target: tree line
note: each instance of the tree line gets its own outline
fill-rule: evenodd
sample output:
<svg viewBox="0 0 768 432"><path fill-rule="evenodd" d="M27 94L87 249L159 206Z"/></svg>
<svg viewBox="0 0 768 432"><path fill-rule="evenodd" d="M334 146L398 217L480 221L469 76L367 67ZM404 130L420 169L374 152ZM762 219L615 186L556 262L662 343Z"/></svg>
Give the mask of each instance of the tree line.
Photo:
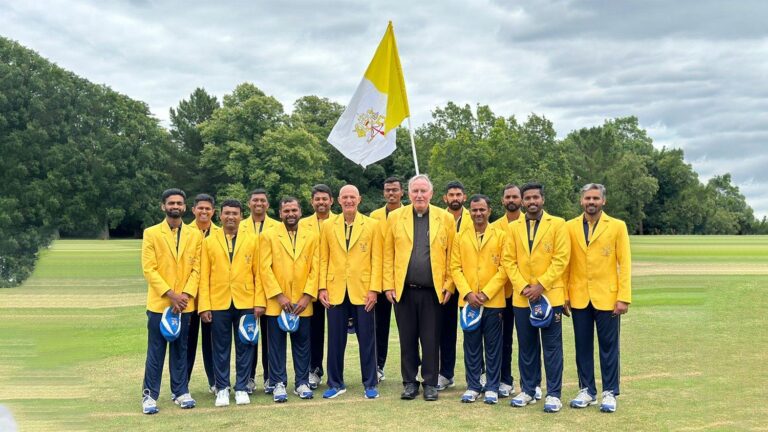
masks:
<svg viewBox="0 0 768 432"><path fill-rule="evenodd" d="M212 193L218 200L228 197L244 199L253 187L266 188L274 206L282 196L291 195L302 199L307 213L311 185L325 182L335 191L348 182L357 185L363 197L361 211L368 212L383 205L382 181L392 174L405 180L414 174L408 131L397 130L397 149L393 155L364 169L344 157L325 140L344 107L323 97L306 96L295 101L289 115L280 102L251 83L240 84L220 101L200 87L170 111L170 129L163 128L146 104L89 81L59 67L12 40L0 37L0 180L0 286L18 285L31 273L39 250L57 236L105 238L112 236L139 237L143 229L161 218L158 195L169 185L184 188L190 197L199 192ZM552 121L533 113L523 120L495 115L487 105L461 106L450 102L433 110L432 120L414 130L421 171L430 174L436 186L436 202L440 200L442 185L453 179L462 180L469 193L483 192L498 203L504 184L537 180L546 185L546 209L565 218L578 214L578 187L587 182L601 182L609 189L606 211L627 221L630 231L639 234L745 234L768 233L768 221L757 219L727 172L702 183L680 149L657 149L634 117L612 119L599 126L579 129L558 140Z"/></svg>

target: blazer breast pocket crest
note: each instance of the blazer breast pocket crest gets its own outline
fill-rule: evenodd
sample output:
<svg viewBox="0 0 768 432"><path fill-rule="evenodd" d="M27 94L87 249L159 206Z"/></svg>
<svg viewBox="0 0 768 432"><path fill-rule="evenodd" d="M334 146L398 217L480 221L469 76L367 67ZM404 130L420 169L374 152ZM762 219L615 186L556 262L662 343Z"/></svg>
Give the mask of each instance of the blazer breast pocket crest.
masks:
<svg viewBox="0 0 768 432"><path fill-rule="evenodd" d="M610 246L606 246L602 248L601 251L602 256L607 257L611 255L612 251L612 247Z"/></svg>
<svg viewBox="0 0 768 432"><path fill-rule="evenodd" d="M361 252L367 252L368 247L368 243L364 241L358 242Z"/></svg>
<svg viewBox="0 0 768 432"><path fill-rule="evenodd" d="M549 254L553 253L554 247L552 242L550 241L546 241L544 242L543 243L543 248L544 252Z"/></svg>
<svg viewBox="0 0 768 432"><path fill-rule="evenodd" d="M246 264L251 264L252 262L252 255L248 254L246 254L245 257Z"/></svg>

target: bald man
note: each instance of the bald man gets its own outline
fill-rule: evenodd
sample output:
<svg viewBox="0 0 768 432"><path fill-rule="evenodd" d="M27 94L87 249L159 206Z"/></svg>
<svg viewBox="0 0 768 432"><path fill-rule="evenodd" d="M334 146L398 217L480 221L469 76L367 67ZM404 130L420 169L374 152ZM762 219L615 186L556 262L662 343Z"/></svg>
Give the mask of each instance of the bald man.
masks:
<svg viewBox="0 0 768 432"><path fill-rule="evenodd" d="M353 318L359 349L361 372L365 398L373 399L378 397L374 308L381 289L381 233L377 226L377 221L358 212L361 199L358 189L352 185L345 185L339 192L338 201L342 208L342 216L323 224L320 243L320 274L318 300L327 308L328 338L327 368L329 389L324 392L323 398L335 398L347 391L343 375L345 350L347 341L347 324L349 319Z"/></svg>

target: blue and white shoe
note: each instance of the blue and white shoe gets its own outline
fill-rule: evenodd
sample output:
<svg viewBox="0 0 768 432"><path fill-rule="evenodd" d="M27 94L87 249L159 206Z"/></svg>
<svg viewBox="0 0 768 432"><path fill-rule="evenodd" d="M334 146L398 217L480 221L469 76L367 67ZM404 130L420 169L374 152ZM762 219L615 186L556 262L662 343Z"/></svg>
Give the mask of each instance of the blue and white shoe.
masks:
<svg viewBox="0 0 768 432"><path fill-rule="evenodd" d="M499 387L499 391L498 393L499 397L504 398L509 397L514 390L514 386L509 384L503 383L501 383Z"/></svg>
<svg viewBox="0 0 768 432"><path fill-rule="evenodd" d="M453 387L455 386L455 382L453 378L447 378L441 375L438 376L437 389L438 391L442 391L448 388Z"/></svg>
<svg viewBox="0 0 768 432"><path fill-rule="evenodd" d="M156 400L152 398L148 395L143 397L142 404L142 408L143 414L151 415L159 412L159 409L157 408L157 404Z"/></svg>
<svg viewBox="0 0 768 432"><path fill-rule="evenodd" d="M308 384L302 384L295 388L294 393L295 395L299 396L300 399L312 399L314 396L313 392Z"/></svg>
<svg viewBox="0 0 768 432"><path fill-rule="evenodd" d="M185 393L175 398L174 401L180 408L185 409L190 409L196 407L196 402L189 393Z"/></svg>
<svg viewBox="0 0 768 432"><path fill-rule="evenodd" d="M253 393L256 388L255 378L249 378L248 382L246 386L246 391L249 395L253 394Z"/></svg>
<svg viewBox="0 0 768 432"><path fill-rule="evenodd" d="M379 397L379 392L377 388L375 387L370 387L365 389L365 398L368 399L375 399Z"/></svg>
<svg viewBox="0 0 768 432"><path fill-rule="evenodd" d="M337 397L346 392L346 388L336 388L332 387L327 390L323 393L323 398L326 399L332 399Z"/></svg>
<svg viewBox="0 0 768 432"><path fill-rule="evenodd" d="M284 383L278 383L274 386L273 395L273 401L277 403L283 403L287 401L287 392Z"/></svg>
<svg viewBox="0 0 768 432"><path fill-rule="evenodd" d="M524 392L521 392L510 401L510 405L514 407L522 407L526 406L530 404L535 404L537 400Z"/></svg>
<svg viewBox="0 0 768 432"><path fill-rule="evenodd" d="M562 404L559 398L552 396L547 396L545 400L544 407L544 412L551 413L555 413L560 411L562 407Z"/></svg>
<svg viewBox="0 0 768 432"><path fill-rule="evenodd" d="M474 403L477 399L478 398L480 393L476 391L468 389L465 392L461 397L461 399L460 399L462 403Z"/></svg>
<svg viewBox="0 0 768 432"><path fill-rule="evenodd" d="M272 394L275 388L274 384L273 386L269 379L268 379L264 381L264 390L265 394Z"/></svg>
<svg viewBox="0 0 768 432"><path fill-rule="evenodd" d="M537 401L542 399L543 394L540 386L536 386L535 388L535 392L534 397Z"/></svg>
<svg viewBox="0 0 768 432"><path fill-rule="evenodd" d="M498 396L497 392L491 391L486 391L484 397L484 403L493 405L498 403Z"/></svg>
<svg viewBox="0 0 768 432"><path fill-rule="evenodd" d="M579 392L575 398L570 401L570 406L577 409L584 408L594 405L598 403L596 396L592 396L589 392L588 388L582 388Z"/></svg>
<svg viewBox="0 0 768 432"><path fill-rule="evenodd" d="M615 412L617 407L617 401L612 391L604 391L602 395L602 402L600 408L601 412L611 413Z"/></svg>

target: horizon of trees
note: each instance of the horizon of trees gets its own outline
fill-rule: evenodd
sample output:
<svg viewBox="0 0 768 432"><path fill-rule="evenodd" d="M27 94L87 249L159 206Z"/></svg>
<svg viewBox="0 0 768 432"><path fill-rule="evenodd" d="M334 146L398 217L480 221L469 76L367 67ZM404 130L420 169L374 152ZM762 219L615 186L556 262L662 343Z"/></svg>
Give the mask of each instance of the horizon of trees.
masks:
<svg viewBox="0 0 768 432"><path fill-rule="evenodd" d="M247 200L248 191L259 186L267 190L273 207L286 194L302 199L304 214L310 214L309 198L312 185L326 182L335 192L346 183L357 185L363 198L360 210L367 213L383 204L382 181L393 174L405 181L414 174L408 131L397 130L397 150L389 157L364 169L345 158L325 140L344 107L323 97L307 96L297 99L288 115L280 102L251 83L240 84L220 101L200 87L170 111L170 129L163 128L145 104L89 81L59 67L17 43L0 36L0 146L2 150L0 206L0 286L16 286L32 273L39 249L56 237L140 237L142 229L161 220L159 193L170 186L186 190L190 209L195 193L211 193L218 201L231 197ZM492 197L497 217L504 213L499 201L504 184L538 181L545 185L546 211L567 218L579 215L578 190L586 182L604 183L608 191L605 211L626 221L631 232L639 234L768 234L768 220L758 220L727 172L702 183L680 149L656 148L635 117L608 119L601 125L578 129L558 140L551 120L533 113L525 119L497 116L487 105L460 106L450 102L432 111L432 120L414 130L421 172L429 174L435 185L434 203L441 205L444 184L456 178L464 183L468 194L483 193Z"/></svg>

